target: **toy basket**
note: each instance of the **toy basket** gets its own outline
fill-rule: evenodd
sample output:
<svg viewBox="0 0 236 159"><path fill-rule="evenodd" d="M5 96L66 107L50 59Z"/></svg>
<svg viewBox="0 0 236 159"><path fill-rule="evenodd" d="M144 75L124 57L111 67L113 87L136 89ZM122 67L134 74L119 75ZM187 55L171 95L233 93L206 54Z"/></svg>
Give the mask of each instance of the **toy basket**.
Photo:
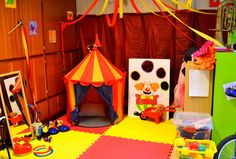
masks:
<svg viewBox="0 0 236 159"><path fill-rule="evenodd" d="M212 126L212 118L209 114L205 113L186 112L176 112L174 115L174 122L177 127L177 132L178 132L177 136L179 136L190 139L200 139L198 140L205 139L210 139L210 137Z"/></svg>
<svg viewBox="0 0 236 159"><path fill-rule="evenodd" d="M177 138L174 143L174 149L177 150L177 155L179 159L212 159L214 158L214 154L218 151L214 142L210 140L195 140L189 139Z"/></svg>

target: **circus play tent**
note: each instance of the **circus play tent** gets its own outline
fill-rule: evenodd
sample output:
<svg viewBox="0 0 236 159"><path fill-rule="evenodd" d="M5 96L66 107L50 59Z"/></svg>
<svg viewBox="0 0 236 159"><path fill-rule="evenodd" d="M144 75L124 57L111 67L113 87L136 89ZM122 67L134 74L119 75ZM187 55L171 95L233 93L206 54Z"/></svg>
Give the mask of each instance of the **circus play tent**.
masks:
<svg viewBox="0 0 236 159"><path fill-rule="evenodd" d="M123 112L124 97L125 83L125 79L126 73L123 73L119 70L109 61L102 54L95 46L88 55L73 69L69 73L65 75L65 81L67 92L67 99L68 104L67 111L67 117L69 121L75 124L78 124L79 120L80 107L80 103L89 89L93 88L102 98L106 104L105 108L111 123L112 124L116 123L122 120L124 115ZM91 95L91 99L93 99L93 95ZM95 103L94 108L95 110L96 105ZM93 109L92 107L88 109ZM98 39L95 40L98 41Z"/></svg>

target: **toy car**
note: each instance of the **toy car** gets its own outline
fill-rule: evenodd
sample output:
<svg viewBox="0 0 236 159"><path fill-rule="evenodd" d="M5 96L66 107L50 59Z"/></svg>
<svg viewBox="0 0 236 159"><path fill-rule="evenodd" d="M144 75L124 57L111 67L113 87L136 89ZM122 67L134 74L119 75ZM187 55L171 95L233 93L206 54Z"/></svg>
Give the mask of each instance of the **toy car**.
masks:
<svg viewBox="0 0 236 159"><path fill-rule="evenodd" d="M140 112L135 112L134 115L136 115L140 117L140 119L145 120L150 119L154 119L155 123L159 124L160 122L160 120L163 114L163 112L173 112L177 111L173 108L178 108L175 106L165 106L167 107L162 107L148 108L143 111L144 112L138 113Z"/></svg>

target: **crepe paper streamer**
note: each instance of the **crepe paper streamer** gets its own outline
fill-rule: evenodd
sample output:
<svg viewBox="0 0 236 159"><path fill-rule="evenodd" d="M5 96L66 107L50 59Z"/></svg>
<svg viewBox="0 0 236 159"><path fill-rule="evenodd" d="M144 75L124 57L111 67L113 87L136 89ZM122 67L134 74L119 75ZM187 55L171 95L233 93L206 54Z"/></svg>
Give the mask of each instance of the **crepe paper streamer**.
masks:
<svg viewBox="0 0 236 159"><path fill-rule="evenodd" d="M197 30L192 28L179 19L176 15L171 12L161 1L162 0L154 0L158 3L170 14L177 20L190 29L197 34L203 38L207 40L212 41L216 44L214 45L220 46L224 47L223 46L220 42L213 38Z"/></svg>
<svg viewBox="0 0 236 159"><path fill-rule="evenodd" d="M115 3L114 7L114 11L112 19L112 23L111 21L108 14L106 14L106 20L109 27L114 27L116 23L117 16L119 4L119 0L116 0Z"/></svg>
<svg viewBox="0 0 236 159"><path fill-rule="evenodd" d="M192 0L187 0L187 2L186 7L187 5L190 9L192 6Z"/></svg>
<svg viewBox="0 0 236 159"><path fill-rule="evenodd" d="M171 24L173 26L185 37L190 40L193 41L193 42L199 44L197 45L201 45L196 41L194 40L186 34L174 24L162 10L161 7L157 4L158 3L154 1L156 0L152 0L152 2L156 5L163 15Z"/></svg>
<svg viewBox="0 0 236 159"><path fill-rule="evenodd" d="M28 42L25 29L24 26L21 26L21 32L22 38L23 48L25 53L27 64L27 68L29 80L29 86L31 90L32 98L33 98L34 110L36 110L36 100L34 92L33 84L32 83L32 79L31 68L29 56L28 46ZM37 113L35 113L36 117L35 115L35 120L37 121L39 120L38 117Z"/></svg>
<svg viewBox="0 0 236 159"><path fill-rule="evenodd" d="M132 6L137 13L141 13L136 4L134 1L135 0L130 0L130 1L132 5Z"/></svg>
<svg viewBox="0 0 236 159"><path fill-rule="evenodd" d="M190 2L186 2L188 3L186 4L182 3L177 0L170 0L177 5L178 5L184 8L193 12L204 14L212 15L216 15L216 13L210 13L204 12L197 10L196 10L192 8L190 7L192 6L187 6L191 4L188 4Z"/></svg>
<svg viewBox="0 0 236 159"><path fill-rule="evenodd" d="M94 0L94 1L90 6L86 12L79 18L73 21L69 22L61 22L61 49L63 61L63 69L65 69L65 62L64 60L65 58L64 55L65 57L64 52L64 30L66 27L67 26L74 24L77 22L78 22L84 18L93 8L96 4L97 4L98 0Z"/></svg>
<svg viewBox="0 0 236 159"><path fill-rule="evenodd" d="M102 15L107 7L109 0L104 0L104 3L102 8L99 14L97 14L98 16Z"/></svg>
<svg viewBox="0 0 236 159"><path fill-rule="evenodd" d="M36 147L33 149L33 154L38 157L43 157L48 156L53 153L53 150L51 146L48 146L48 147L45 145L41 145Z"/></svg>
<svg viewBox="0 0 236 159"><path fill-rule="evenodd" d="M123 18L123 0L119 0L119 17L122 18Z"/></svg>
<svg viewBox="0 0 236 159"><path fill-rule="evenodd" d="M62 22L63 25L66 26L74 24L77 22L78 22L86 16L93 8L96 4L97 4L98 0L94 0L94 1L90 6L86 12L79 18L73 21L69 22Z"/></svg>
<svg viewBox="0 0 236 159"><path fill-rule="evenodd" d="M163 4L167 7L175 11L179 11L181 10L177 10L177 9L170 6L162 1Z"/></svg>

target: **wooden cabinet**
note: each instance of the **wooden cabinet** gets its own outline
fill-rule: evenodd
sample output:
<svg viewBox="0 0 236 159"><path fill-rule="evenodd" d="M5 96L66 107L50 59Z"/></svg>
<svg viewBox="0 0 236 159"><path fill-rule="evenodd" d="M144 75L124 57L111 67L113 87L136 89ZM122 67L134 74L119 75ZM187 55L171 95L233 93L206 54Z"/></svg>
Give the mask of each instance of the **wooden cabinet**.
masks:
<svg viewBox="0 0 236 159"><path fill-rule="evenodd" d="M207 113L211 114L212 103L212 99L213 81L213 70L209 71L209 92L208 96L201 97L199 96L191 96L189 95L190 89L189 84L190 86L190 70L197 70L201 71L197 68L197 65L190 61L186 64L185 83L185 92L184 107L184 111L195 112ZM201 80L200 78L199 80Z"/></svg>
<svg viewBox="0 0 236 159"><path fill-rule="evenodd" d="M54 117L56 114L65 112L66 103L65 88L63 77L65 73L69 71L81 60L81 56L77 49L76 33L76 29L75 25L72 25L66 29L64 34L65 46L65 59L61 53L61 38L60 21L66 21L67 11L72 11L75 13L76 0L23 0L25 1L16 0L16 8L5 8L5 1L0 1L1 14L0 22L1 26L0 35L0 73L2 74L18 70L21 71L28 104L32 104L33 102L31 89L29 86L28 67L22 42L20 28L15 29L9 36L7 33L18 24L18 20L22 20L26 33L28 44L30 67L33 88L36 102L39 112L39 117L42 122ZM56 40L52 42L49 42L49 31L55 31L56 35ZM31 30L32 26L31 24L35 24L36 30L35 34L32 34ZM64 60L66 64L65 68L63 68L63 64Z"/></svg>

